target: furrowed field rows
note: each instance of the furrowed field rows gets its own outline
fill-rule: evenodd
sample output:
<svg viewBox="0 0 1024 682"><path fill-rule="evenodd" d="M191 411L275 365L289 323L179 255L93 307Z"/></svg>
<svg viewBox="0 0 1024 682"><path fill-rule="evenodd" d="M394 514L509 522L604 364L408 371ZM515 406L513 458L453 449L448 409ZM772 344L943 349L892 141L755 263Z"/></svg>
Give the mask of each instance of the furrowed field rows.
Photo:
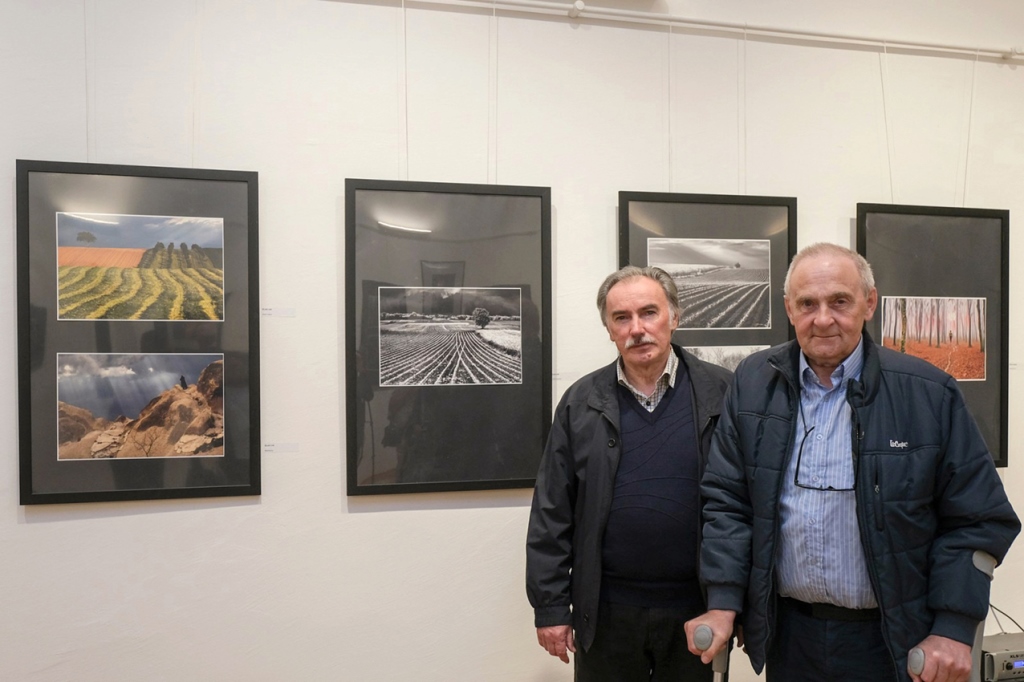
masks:
<svg viewBox="0 0 1024 682"><path fill-rule="evenodd" d="M222 274L216 270L187 268L176 270L144 268L90 267L60 267L58 271L59 317L63 319L223 320L223 301Z"/></svg>
<svg viewBox="0 0 1024 682"><path fill-rule="evenodd" d="M709 284L688 286L680 289L680 303L683 313L679 326L686 328L735 328L768 327L770 322L769 289L768 283L760 284Z"/></svg>
<svg viewBox="0 0 1024 682"><path fill-rule="evenodd" d="M452 384L508 384L521 382L522 370L521 356L509 354L487 343L473 330L450 331L446 327L419 332L393 332L382 329L380 349L380 386Z"/></svg>

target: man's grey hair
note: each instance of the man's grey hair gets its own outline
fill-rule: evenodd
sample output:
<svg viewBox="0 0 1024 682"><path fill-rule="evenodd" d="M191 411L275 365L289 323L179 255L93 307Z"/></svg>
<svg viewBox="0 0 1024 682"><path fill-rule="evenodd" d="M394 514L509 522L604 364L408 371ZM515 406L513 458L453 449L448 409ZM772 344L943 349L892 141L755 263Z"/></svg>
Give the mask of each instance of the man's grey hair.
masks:
<svg viewBox="0 0 1024 682"><path fill-rule="evenodd" d="M820 242L808 246L800 250L790 263L784 282L784 295L789 296L790 292L790 282L791 276L797 265L806 258L822 256L845 257L852 261L858 272L865 297L875 288L875 282L871 266L863 256L848 248L832 243Z"/></svg>
<svg viewBox="0 0 1024 682"><path fill-rule="evenodd" d="M638 266L628 265L607 276L599 288L597 296L597 305L603 326L607 327L607 313L606 306L608 293L615 285L623 281L636 278L645 277L655 281L663 288L675 325L679 322L681 315L681 308L679 303L678 290L671 276L659 267L653 266Z"/></svg>

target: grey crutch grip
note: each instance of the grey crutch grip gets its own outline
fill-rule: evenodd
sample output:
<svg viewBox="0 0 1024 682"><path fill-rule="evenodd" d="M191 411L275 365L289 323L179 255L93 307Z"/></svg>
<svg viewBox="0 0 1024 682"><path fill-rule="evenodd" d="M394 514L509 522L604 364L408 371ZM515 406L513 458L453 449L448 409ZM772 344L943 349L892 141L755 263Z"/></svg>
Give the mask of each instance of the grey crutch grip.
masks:
<svg viewBox="0 0 1024 682"><path fill-rule="evenodd" d="M708 650L713 642L713 631L707 624L701 624L694 630L694 643L696 647L702 651ZM712 662L712 672L719 673L725 674L728 670L728 664L729 648L727 645L715 656Z"/></svg>
<svg viewBox="0 0 1024 682"><path fill-rule="evenodd" d="M925 655L923 650L919 647L915 647L910 650L908 657L908 666L911 673L920 676L924 669L925 661Z"/></svg>

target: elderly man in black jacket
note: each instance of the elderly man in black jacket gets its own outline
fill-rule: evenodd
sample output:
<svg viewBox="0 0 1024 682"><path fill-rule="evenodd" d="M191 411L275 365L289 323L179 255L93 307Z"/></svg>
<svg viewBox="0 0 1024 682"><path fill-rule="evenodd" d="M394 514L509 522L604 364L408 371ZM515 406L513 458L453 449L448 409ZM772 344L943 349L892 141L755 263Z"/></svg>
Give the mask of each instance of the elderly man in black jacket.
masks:
<svg viewBox="0 0 1024 682"><path fill-rule="evenodd" d="M711 669L688 651L683 623L705 610L697 575L700 514L699 483L730 374L727 370L701 361L670 342L680 316L677 289L670 276L658 268L626 267L610 275L600 287L597 300L602 321L620 354L615 362L586 376L571 386L559 402L537 479L527 540L527 592L534 610L539 644L568 664L570 651L575 653L576 679L581 682L697 682L711 679Z"/></svg>
<svg viewBox="0 0 1024 682"><path fill-rule="evenodd" d="M980 433L953 378L927 362L875 344L863 328L875 311L878 297L869 263L849 249L823 242L803 249L792 261L785 283L785 306L798 340L750 356L738 366L714 440L701 492L707 497L700 572L708 593L709 613L686 624L690 637L702 622L714 630L713 644L703 655L707 661L726 643L739 613L747 652L757 673L767 664L767 682L796 682L825 680L964 682L971 671L970 649L978 623L986 617L991 567L1003 558L1020 528ZM925 653L925 669L918 675L908 668L908 652L917 646Z"/></svg>

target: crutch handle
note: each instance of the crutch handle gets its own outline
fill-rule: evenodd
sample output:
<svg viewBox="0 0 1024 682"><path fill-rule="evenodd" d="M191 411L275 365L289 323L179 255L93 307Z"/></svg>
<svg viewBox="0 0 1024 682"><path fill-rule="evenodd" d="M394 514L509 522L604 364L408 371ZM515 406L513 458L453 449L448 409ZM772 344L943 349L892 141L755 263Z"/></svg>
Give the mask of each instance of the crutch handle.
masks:
<svg viewBox="0 0 1024 682"><path fill-rule="evenodd" d="M914 647L909 651L908 660L908 666L910 671L915 675L921 675L924 669L925 661L925 652L919 647Z"/></svg>
<svg viewBox="0 0 1024 682"><path fill-rule="evenodd" d="M713 642L713 632L709 625L701 624L695 629L693 637L695 646L702 651L708 650ZM725 674L728 670L728 665L729 647L725 646L716 655L712 662L712 672Z"/></svg>
<svg viewBox="0 0 1024 682"><path fill-rule="evenodd" d="M711 645L713 641L713 631L707 624L702 624L697 626L694 632L694 643L696 647L702 651L707 650Z"/></svg>

